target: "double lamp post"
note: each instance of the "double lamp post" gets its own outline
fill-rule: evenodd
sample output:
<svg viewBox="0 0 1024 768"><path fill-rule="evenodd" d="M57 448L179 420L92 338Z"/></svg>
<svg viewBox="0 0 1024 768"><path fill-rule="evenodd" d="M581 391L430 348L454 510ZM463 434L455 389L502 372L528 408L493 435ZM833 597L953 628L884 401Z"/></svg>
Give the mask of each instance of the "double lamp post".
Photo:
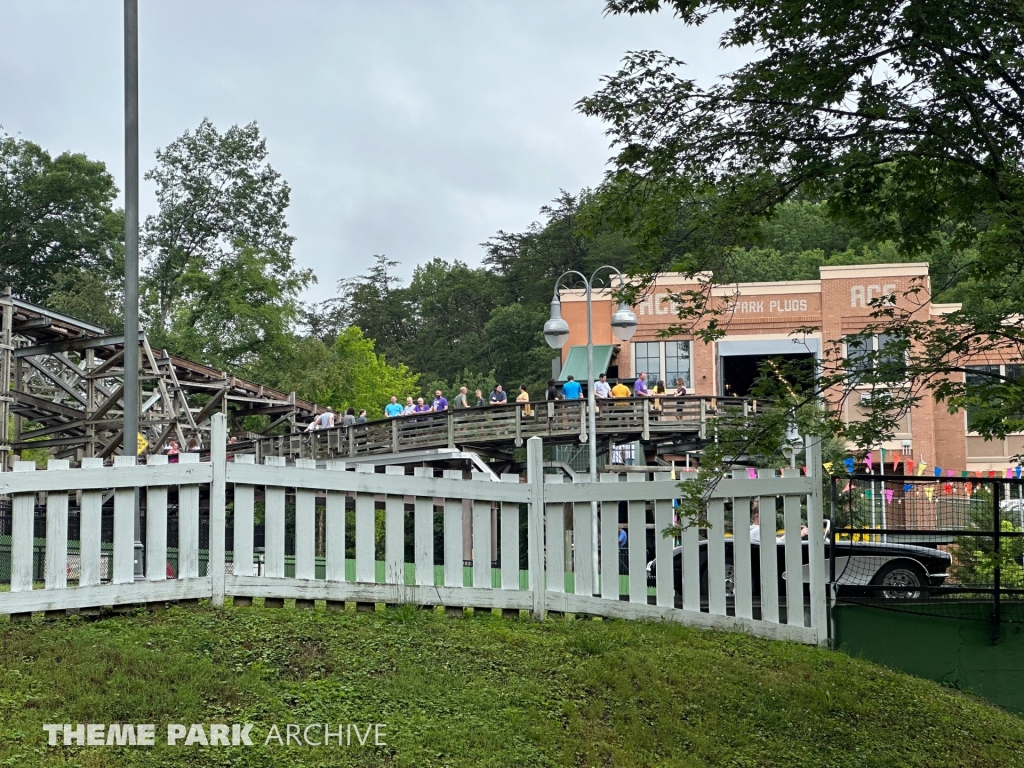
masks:
<svg viewBox="0 0 1024 768"><path fill-rule="evenodd" d="M568 340L570 330L568 324L561 316L559 289L562 280L568 276L576 276L584 283L586 293L587 339L587 378L588 428L589 465L591 482L597 482L597 456L594 354L592 313L592 301L593 287L599 273L606 270L618 276L619 286L623 285L623 274L614 267L606 265L596 269L589 280L581 273L575 270L566 271L556 280L551 307L551 318L545 323L543 332L548 346L560 350ZM616 337L625 343L635 334L637 324L636 315L626 303L620 303L618 309L611 315L611 327ZM591 540L592 544L593 592L598 593L599 575L598 548L598 523L597 502L591 502ZM631 530L630 537L635 535ZM642 534L639 541L643 541Z"/></svg>

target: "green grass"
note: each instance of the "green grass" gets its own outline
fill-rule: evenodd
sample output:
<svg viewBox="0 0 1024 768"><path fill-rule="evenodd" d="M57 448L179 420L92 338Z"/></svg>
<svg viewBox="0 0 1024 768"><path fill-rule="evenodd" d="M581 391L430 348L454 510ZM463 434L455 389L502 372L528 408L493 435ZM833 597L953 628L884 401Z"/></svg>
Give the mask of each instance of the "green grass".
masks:
<svg viewBox="0 0 1024 768"><path fill-rule="evenodd" d="M91 620L0 622L0 766L378 766L896 766L1024 766L1024 721L969 695L821 649L661 624L586 620L512 621L489 615L454 619L406 607L373 613L199 607ZM261 745L270 723L386 722L386 747L285 748ZM48 747L41 726L45 723L157 723L157 747ZM255 747L159 747L168 723L255 723Z"/></svg>

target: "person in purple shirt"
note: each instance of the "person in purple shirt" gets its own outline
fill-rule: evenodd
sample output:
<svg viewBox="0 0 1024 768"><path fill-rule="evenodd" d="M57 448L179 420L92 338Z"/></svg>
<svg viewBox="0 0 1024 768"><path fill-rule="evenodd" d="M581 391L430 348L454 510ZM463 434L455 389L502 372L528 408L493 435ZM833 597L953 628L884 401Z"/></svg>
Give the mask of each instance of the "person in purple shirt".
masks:
<svg viewBox="0 0 1024 768"><path fill-rule="evenodd" d="M638 397L649 397L650 395L646 385L646 372L641 372L635 382L634 387L634 395Z"/></svg>
<svg viewBox="0 0 1024 768"><path fill-rule="evenodd" d="M435 398L432 404L432 410L435 412L442 412L448 409L448 401L443 396L442 391L439 389L435 391Z"/></svg>
<svg viewBox="0 0 1024 768"><path fill-rule="evenodd" d="M417 400L416 404L413 408L413 413L426 413L431 411L431 407L426 405L422 397Z"/></svg>

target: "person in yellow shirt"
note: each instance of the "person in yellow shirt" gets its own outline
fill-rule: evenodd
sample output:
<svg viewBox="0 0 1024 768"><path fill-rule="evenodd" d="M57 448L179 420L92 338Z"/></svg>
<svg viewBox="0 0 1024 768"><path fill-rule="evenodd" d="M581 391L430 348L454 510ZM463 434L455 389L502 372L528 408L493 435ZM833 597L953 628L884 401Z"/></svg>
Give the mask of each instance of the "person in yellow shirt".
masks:
<svg viewBox="0 0 1024 768"><path fill-rule="evenodd" d="M523 407L523 416L532 416L532 409L529 403L530 399L525 384L520 386L519 393L516 399L516 403L524 403Z"/></svg>
<svg viewBox="0 0 1024 768"><path fill-rule="evenodd" d="M628 387L619 380L611 390L611 396L614 398L625 398L630 397L632 393Z"/></svg>

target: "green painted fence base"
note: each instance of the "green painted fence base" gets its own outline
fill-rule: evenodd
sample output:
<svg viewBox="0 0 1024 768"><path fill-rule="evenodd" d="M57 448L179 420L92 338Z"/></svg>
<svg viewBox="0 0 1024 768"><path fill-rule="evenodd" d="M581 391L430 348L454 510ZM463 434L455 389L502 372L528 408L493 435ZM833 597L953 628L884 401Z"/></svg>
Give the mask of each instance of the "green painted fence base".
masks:
<svg viewBox="0 0 1024 768"><path fill-rule="evenodd" d="M837 605L833 612L835 641L838 649L897 670L973 692L1004 708L1024 714L1024 623L1005 623L1001 624L998 642L993 643L990 604L957 605L957 611L961 617L974 613L977 619L936 617L855 605Z"/></svg>

